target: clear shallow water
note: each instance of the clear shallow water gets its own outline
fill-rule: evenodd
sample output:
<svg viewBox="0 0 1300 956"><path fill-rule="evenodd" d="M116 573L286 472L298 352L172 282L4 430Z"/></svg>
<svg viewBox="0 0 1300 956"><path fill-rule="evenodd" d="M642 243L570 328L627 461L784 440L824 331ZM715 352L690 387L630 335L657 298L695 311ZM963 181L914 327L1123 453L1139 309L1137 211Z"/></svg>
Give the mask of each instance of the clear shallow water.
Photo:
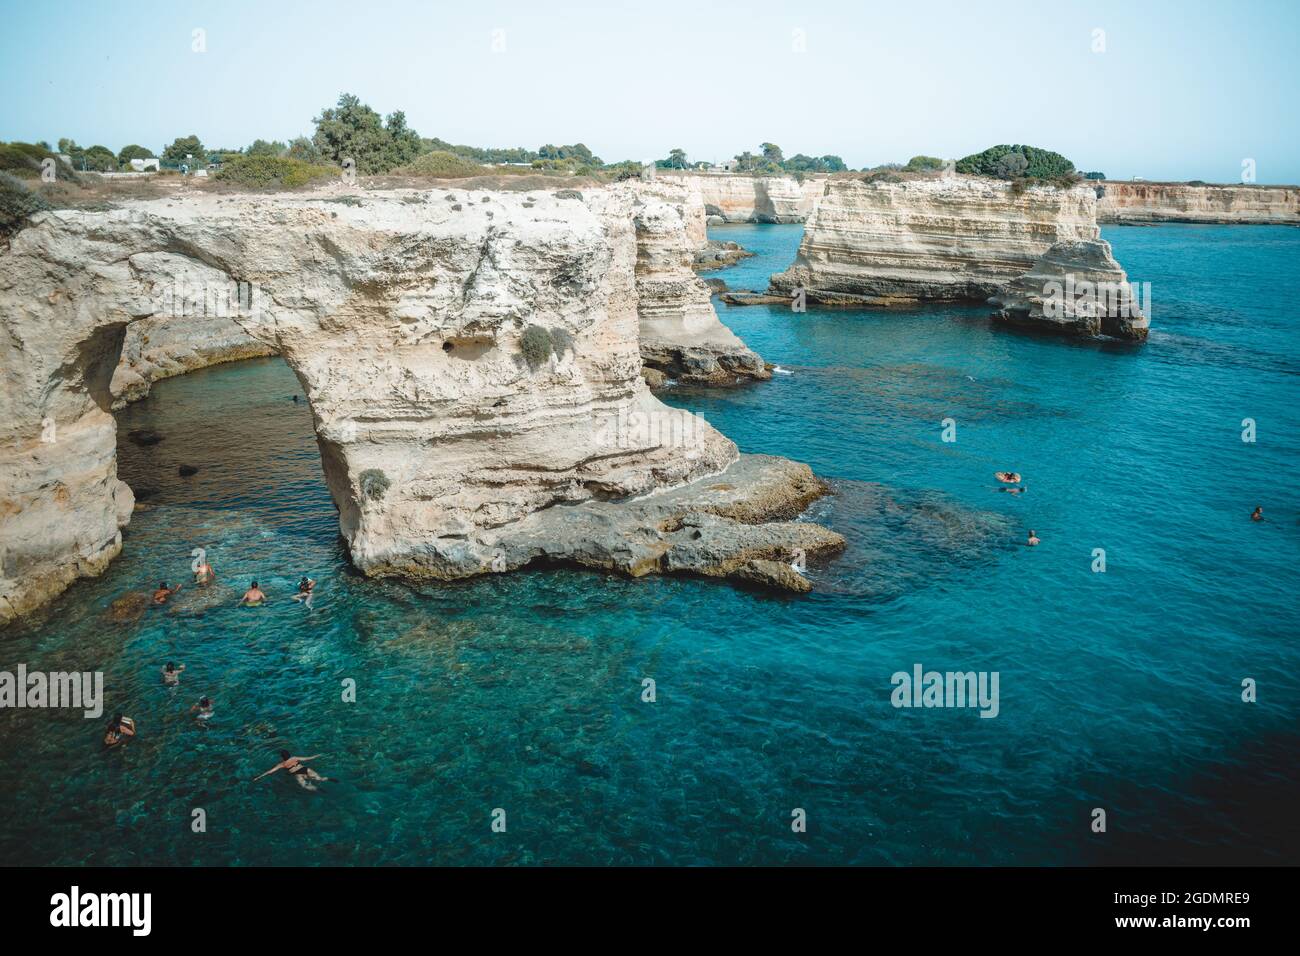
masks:
<svg viewBox="0 0 1300 956"><path fill-rule="evenodd" d="M124 554L101 579L80 583L35 622L0 634L0 668L104 669L110 708L136 717L141 736L113 753L101 750L102 723L65 712L0 711L0 862L121 864L1016 863L1296 862L1300 712L1297 509L1300 229L1169 226L1105 231L1133 279L1152 282L1155 333L1145 347L1072 344L991 330L981 308L881 312L719 307L721 317L764 357L792 373L740 391L673 392L669 401L701 412L746 449L808 460L838 491L811 514L849 537L846 555L811 572L819 590L798 600L684 578L631 581L580 572L520 573L447 587L362 580L348 569L305 409L288 401L299 385L278 359L218 367L157 384L153 397L119 413L119 431L155 427L166 439L149 449L121 440L121 475L146 496L130 527ZM990 721L969 710L891 708L889 675L918 663L937 670L999 670L1001 714ZM187 575L192 547L207 547L220 587L121 623L105 615L115 597ZM735 288L759 288L792 258L801 227L729 226L712 231L763 254L719 275ZM279 775L251 784L281 747L315 754L330 782L311 795ZM272 596L270 607L244 611L232 605L253 575ZM300 573L321 581L313 611L287 601ZM992 471L1016 468L1030 489L1019 498L996 492ZM204 692L217 701L210 730L197 728L184 712ZM179 693L162 688L156 671L169 658L188 664ZM1089 833L1090 810L1108 809L1109 833ZM1259 703L1240 702L1241 678L1259 681ZM791 808L808 810L808 833L790 833ZM1259 421L1259 442L1240 442L1241 418ZM642 677L657 681L658 703L640 702ZM957 420L958 442L939 441L943 418ZM343 679L358 681L358 703L340 702ZM188 829L194 807L207 811L208 833ZM507 810L507 833L489 831L495 807ZM1090 571L1095 547L1107 549L1107 573ZM1036 550L1019 545L1030 526L1044 539ZM176 477L178 463L199 465L196 477ZM1259 503L1270 521L1246 520Z"/></svg>

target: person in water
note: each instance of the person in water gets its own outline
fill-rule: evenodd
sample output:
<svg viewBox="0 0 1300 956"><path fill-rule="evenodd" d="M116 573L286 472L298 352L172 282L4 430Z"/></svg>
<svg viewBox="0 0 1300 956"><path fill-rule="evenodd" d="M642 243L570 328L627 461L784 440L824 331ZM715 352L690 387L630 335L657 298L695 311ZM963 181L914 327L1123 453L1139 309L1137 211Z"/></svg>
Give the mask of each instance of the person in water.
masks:
<svg viewBox="0 0 1300 956"><path fill-rule="evenodd" d="M1257 506L1251 515L1251 520L1257 522L1263 521L1262 506Z"/></svg>
<svg viewBox="0 0 1300 956"><path fill-rule="evenodd" d="M194 568L194 573L195 583L200 584L206 584L211 582L215 578L215 574L212 568L205 558Z"/></svg>
<svg viewBox="0 0 1300 956"><path fill-rule="evenodd" d="M178 666L172 662L168 662L162 670L162 676L164 685L171 686L178 686L180 682L180 673L185 670L186 665L182 664Z"/></svg>
<svg viewBox="0 0 1300 956"><path fill-rule="evenodd" d="M256 781L283 768L306 790L316 790L313 781L325 781L329 779L318 774L312 769L305 766L306 762L318 758L321 754L306 756L291 756L287 750L280 750L281 761L271 768L254 779Z"/></svg>
<svg viewBox="0 0 1300 956"><path fill-rule="evenodd" d="M297 601L302 601L307 608L311 608L313 593L316 582L308 577L303 576L298 585L298 593L292 596L292 600Z"/></svg>
<svg viewBox="0 0 1300 956"><path fill-rule="evenodd" d="M198 702L189 709L191 713L197 712L196 720L199 726L206 727L207 721L212 718L214 711L213 705L209 697L203 695Z"/></svg>
<svg viewBox="0 0 1300 956"><path fill-rule="evenodd" d="M1035 546L1040 543L1040 539L1036 536L1036 532L1031 528L1026 544L1029 546Z"/></svg>
<svg viewBox="0 0 1300 956"><path fill-rule="evenodd" d="M263 591L260 589L257 581L253 581L250 588L247 590L241 599L240 604L252 607L259 606L267 602L267 598Z"/></svg>
<svg viewBox="0 0 1300 956"><path fill-rule="evenodd" d="M135 724L132 718L117 713L109 723L104 738L104 746L109 747L117 746L122 743L128 738L135 736L136 732Z"/></svg>
<svg viewBox="0 0 1300 956"><path fill-rule="evenodd" d="M171 595L181 590L182 585L178 583L175 587L170 587L164 582L160 582L158 587L153 594L153 604L160 605L165 603Z"/></svg>
<svg viewBox="0 0 1300 956"><path fill-rule="evenodd" d="M1018 486L1006 486L998 488L997 490L1015 495L1023 494L1027 489L1027 485L1022 485Z"/></svg>

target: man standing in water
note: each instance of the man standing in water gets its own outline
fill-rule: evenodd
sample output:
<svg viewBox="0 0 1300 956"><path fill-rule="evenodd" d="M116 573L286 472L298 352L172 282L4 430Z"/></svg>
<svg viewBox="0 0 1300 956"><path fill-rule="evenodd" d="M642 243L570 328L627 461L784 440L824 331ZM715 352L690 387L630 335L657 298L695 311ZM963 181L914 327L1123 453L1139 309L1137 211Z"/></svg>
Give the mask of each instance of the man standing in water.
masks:
<svg viewBox="0 0 1300 956"><path fill-rule="evenodd" d="M252 607L263 605L267 600L267 596L260 589L257 581L252 581L250 587L241 598L240 605Z"/></svg>
<svg viewBox="0 0 1300 956"><path fill-rule="evenodd" d="M214 580L215 574L205 556L195 562L193 569L196 584L207 584Z"/></svg>

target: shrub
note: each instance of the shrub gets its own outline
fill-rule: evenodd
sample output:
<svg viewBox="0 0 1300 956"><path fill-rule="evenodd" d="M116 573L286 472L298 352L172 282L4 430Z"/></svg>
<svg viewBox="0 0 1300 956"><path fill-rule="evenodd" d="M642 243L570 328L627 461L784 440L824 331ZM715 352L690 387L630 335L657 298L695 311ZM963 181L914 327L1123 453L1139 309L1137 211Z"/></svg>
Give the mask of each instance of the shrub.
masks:
<svg viewBox="0 0 1300 956"><path fill-rule="evenodd" d="M18 142L0 143L0 170L20 178L29 179L39 178L41 171L41 163L47 158L53 159L57 179L67 181L78 181L75 172L70 168L51 151L39 145Z"/></svg>
<svg viewBox="0 0 1300 956"><path fill-rule="evenodd" d="M264 189L275 188L297 188L318 180L335 177L339 171L332 166L316 165L290 158L266 155L235 156L224 162L221 169L214 175L216 179L244 187Z"/></svg>
<svg viewBox="0 0 1300 956"><path fill-rule="evenodd" d="M436 150L421 155L408 165L398 168L395 172L400 175L404 175L451 179L466 178L482 174L487 171L478 164L449 152L440 150Z"/></svg>
<svg viewBox="0 0 1300 956"><path fill-rule="evenodd" d="M551 333L546 329L537 325L528 325L520 339L521 351L530 368L535 370L544 364L550 357L555 349L555 344Z"/></svg>
<svg viewBox="0 0 1300 956"><path fill-rule="evenodd" d="M382 499L391 485L390 481L382 470L376 469L366 469L359 474L359 488L364 499L374 501Z"/></svg>
<svg viewBox="0 0 1300 956"><path fill-rule="evenodd" d="M1030 178L1050 179L1075 173L1074 164L1062 155L1051 151L1026 145L999 145L965 157L956 162L956 172L988 176L998 176L999 161L1009 154L1018 153L1025 159L1023 175Z"/></svg>
<svg viewBox="0 0 1300 956"><path fill-rule="evenodd" d="M918 155L911 158L904 167L904 171L913 172L936 170L942 170L944 167L944 160L938 157L922 155Z"/></svg>
<svg viewBox="0 0 1300 956"><path fill-rule="evenodd" d="M566 329L558 328L550 331L554 352L557 357L561 357L567 352L573 351L576 356L573 337Z"/></svg>
<svg viewBox="0 0 1300 956"><path fill-rule="evenodd" d="M26 221L32 214L50 208L45 199L39 195L31 192L23 182L9 173L0 172L0 239L7 239L26 225Z"/></svg>

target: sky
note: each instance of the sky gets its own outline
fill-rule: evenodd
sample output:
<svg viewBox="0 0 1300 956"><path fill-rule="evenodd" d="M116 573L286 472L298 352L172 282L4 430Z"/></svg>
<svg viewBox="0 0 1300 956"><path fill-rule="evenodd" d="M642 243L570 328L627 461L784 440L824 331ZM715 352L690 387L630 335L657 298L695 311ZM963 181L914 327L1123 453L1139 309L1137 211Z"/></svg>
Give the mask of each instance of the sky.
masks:
<svg viewBox="0 0 1300 956"><path fill-rule="evenodd" d="M471 3L313 0L310 4L225 0L203 3L0 0L0 140L76 140L81 146L140 144L157 150L178 136L196 133L207 147L233 148L312 132L314 116L349 91L385 115L400 108L420 134L475 146L526 146L583 142L606 161L659 159L678 146L693 160L721 160L771 141L792 154L838 154L853 168L904 161L917 153L954 159L1003 142L1050 148L1113 179L1240 181L1249 160L1259 183L1300 183L1300 0L1070 2L1041 0L1016 5L937 0L794 3L691 0L626 3L615 0L477 0Z"/></svg>

